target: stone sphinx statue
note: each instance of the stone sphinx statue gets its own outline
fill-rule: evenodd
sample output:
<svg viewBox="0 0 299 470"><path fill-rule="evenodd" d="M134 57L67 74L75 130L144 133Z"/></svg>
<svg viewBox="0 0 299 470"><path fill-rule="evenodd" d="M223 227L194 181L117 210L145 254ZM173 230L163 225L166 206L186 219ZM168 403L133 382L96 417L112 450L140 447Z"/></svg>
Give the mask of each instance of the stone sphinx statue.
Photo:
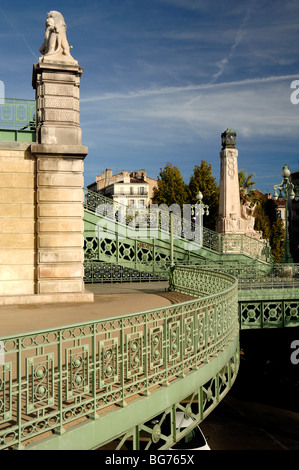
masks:
<svg viewBox="0 0 299 470"><path fill-rule="evenodd" d="M74 60L70 53L71 48L68 43L66 35L66 25L63 17L61 13L57 11L50 11L47 16L46 22L46 26L44 38L44 42L40 49L41 54L44 56L57 56L58 59L63 60L69 60L74 61Z"/></svg>

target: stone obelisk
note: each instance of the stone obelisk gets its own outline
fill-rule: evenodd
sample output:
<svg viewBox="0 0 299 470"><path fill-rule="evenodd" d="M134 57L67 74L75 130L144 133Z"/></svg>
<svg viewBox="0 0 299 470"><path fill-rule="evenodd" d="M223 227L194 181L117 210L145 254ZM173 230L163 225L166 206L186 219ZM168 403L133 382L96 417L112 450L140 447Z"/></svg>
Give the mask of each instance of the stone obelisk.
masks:
<svg viewBox="0 0 299 470"><path fill-rule="evenodd" d="M240 192L239 188L238 171L238 164L237 159L238 155L238 151L235 147L236 141L236 133L230 129L228 129L221 135L222 139L222 148L220 154L221 163L220 178L219 216L217 223L217 232L224 233L241 233L243 228L241 218Z"/></svg>
<svg viewBox="0 0 299 470"><path fill-rule="evenodd" d="M88 148L82 145L82 135L79 123L79 92L80 80L83 70L71 55L66 35L66 26L63 16L58 11L50 11L47 16L44 42L40 49L42 55L34 66L32 84L36 91L37 113L37 142L30 147L37 160L36 202L37 212L37 294L71 294L77 294L76 299L84 300L84 269L83 234L84 230L83 215L83 162L88 152Z"/></svg>
<svg viewBox="0 0 299 470"><path fill-rule="evenodd" d="M255 218L253 215L256 205L249 200L244 200L242 205L240 199L240 193L238 171L238 151L235 147L236 141L236 132L230 129L226 129L221 135L222 141L222 148L220 154L221 163L220 180L219 215L218 217L216 231L225 234L243 234L266 243L262 238L262 232L254 230Z"/></svg>

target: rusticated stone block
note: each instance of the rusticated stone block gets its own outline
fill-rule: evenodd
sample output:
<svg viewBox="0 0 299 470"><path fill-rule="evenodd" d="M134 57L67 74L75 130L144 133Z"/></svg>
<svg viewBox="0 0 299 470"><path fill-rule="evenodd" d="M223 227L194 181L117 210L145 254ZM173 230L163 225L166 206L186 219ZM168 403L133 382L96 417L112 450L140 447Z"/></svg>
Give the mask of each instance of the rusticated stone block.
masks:
<svg viewBox="0 0 299 470"><path fill-rule="evenodd" d="M51 234L44 234L40 233L38 236L38 248L48 248L71 247L79 247L83 248L84 239L83 234L73 233L67 233L59 234L55 233Z"/></svg>
<svg viewBox="0 0 299 470"><path fill-rule="evenodd" d="M56 279L56 278L60 279L69 278L67 279L76 278L83 278L84 273L83 271L83 267L82 263L72 263L66 264L61 263L57 264L42 264L38 266L38 278L40 279L47 278L52 279ZM1 270L0 273L1 275Z"/></svg>
<svg viewBox="0 0 299 470"><path fill-rule="evenodd" d="M5 296L3 299L0 297L0 305L6 304L5 299L9 296L22 296L31 295L35 293L35 284L33 280L15 280L3 281L3 279L0 283L0 296ZM11 304L20 303L20 300L19 302L13 299L12 298Z"/></svg>
<svg viewBox="0 0 299 470"><path fill-rule="evenodd" d="M37 169L39 173L43 171L48 172L54 171L52 172L69 172L74 173L76 172L83 173L84 167L84 163L82 159L75 159L53 158L41 157L43 158L38 158L37 163Z"/></svg>
<svg viewBox="0 0 299 470"><path fill-rule="evenodd" d="M82 248L74 248L70 249L66 248L64 249L43 249L39 250L38 258L38 262L46 264L55 263L68 263L79 262L84 263L84 254ZM1 252L0 254L0 260L1 258Z"/></svg>
<svg viewBox="0 0 299 470"><path fill-rule="evenodd" d="M84 198L83 189L63 188L56 188L54 189L44 188L37 190L37 201L40 202L79 202L83 203Z"/></svg>
<svg viewBox="0 0 299 470"><path fill-rule="evenodd" d="M83 280L77 279L71 280L40 280L38 283L38 294L73 293L80 293L84 292L84 285Z"/></svg>
<svg viewBox="0 0 299 470"><path fill-rule="evenodd" d="M49 232L53 233L58 232L62 232L71 233L76 232L83 233L84 229L84 223L82 219L78 218L64 218L60 219L52 218L43 218L39 219L37 227L39 233L44 232Z"/></svg>
<svg viewBox="0 0 299 470"><path fill-rule="evenodd" d="M37 208L37 215L39 218L44 217L79 217L83 219L84 212L84 208L82 203L48 203L46 204L39 204Z"/></svg>
<svg viewBox="0 0 299 470"><path fill-rule="evenodd" d="M83 184L84 182L82 174L62 173L39 173L37 179L37 183L38 187L45 186L54 186L63 188L64 187L76 187L83 188Z"/></svg>

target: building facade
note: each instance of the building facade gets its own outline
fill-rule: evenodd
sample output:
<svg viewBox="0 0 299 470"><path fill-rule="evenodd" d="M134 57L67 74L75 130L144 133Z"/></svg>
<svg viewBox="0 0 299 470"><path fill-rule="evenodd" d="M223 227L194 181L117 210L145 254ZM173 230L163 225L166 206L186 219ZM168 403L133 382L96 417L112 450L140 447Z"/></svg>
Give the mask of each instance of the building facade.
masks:
<svg viewBox="0 0 299 470"><path fill-rule="evenodd" d="M147 207L152 203L153 189L157 184L156 180L147 176L146 170L142 169L137 172L130 172L123 170L121 173L113 174L111 169L106 169L101 175L97 175L94 183L88 185L88 189L102 194L114 200L114 201L136 209L139 209Z"/></svg>

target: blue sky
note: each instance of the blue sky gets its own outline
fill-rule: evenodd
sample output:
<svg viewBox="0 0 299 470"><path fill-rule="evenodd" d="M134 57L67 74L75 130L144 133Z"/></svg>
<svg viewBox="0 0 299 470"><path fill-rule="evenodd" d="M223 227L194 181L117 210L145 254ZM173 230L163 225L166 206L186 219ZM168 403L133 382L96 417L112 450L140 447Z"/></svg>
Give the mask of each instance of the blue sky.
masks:
<svg viewBox="0 0 299 470"><path fill-rule="evenodd" d="M273 192L273 185L281 182L280 172L285 162L293 172L299 169L299 106L291 102L292 82L299 79L299 2L295 0L256 0L240 2L236 0L156 0L42 1L0 1L1 30L0 35L0 80L4 81L6 97L34 99L34 91L31 84L33 63L38 61L40 47L43 42L45 19L49 10L59 10L66 20L68 42L73 46L72 55L84 69L80 92L81 127L83 132L83 144L89 146L89 154L85 161L85 185L94 181L95 175L110 167L115 174L123 169L132 171L145 168L151 177L156 178L161 168L168 162L178 166L187 183L195 166L203 159L212 165L213 174L219 182L220 166L221 133L228 127L237 131L237 147L239 151L239 168L255 174L256 188L266 192Z"/></svg>

